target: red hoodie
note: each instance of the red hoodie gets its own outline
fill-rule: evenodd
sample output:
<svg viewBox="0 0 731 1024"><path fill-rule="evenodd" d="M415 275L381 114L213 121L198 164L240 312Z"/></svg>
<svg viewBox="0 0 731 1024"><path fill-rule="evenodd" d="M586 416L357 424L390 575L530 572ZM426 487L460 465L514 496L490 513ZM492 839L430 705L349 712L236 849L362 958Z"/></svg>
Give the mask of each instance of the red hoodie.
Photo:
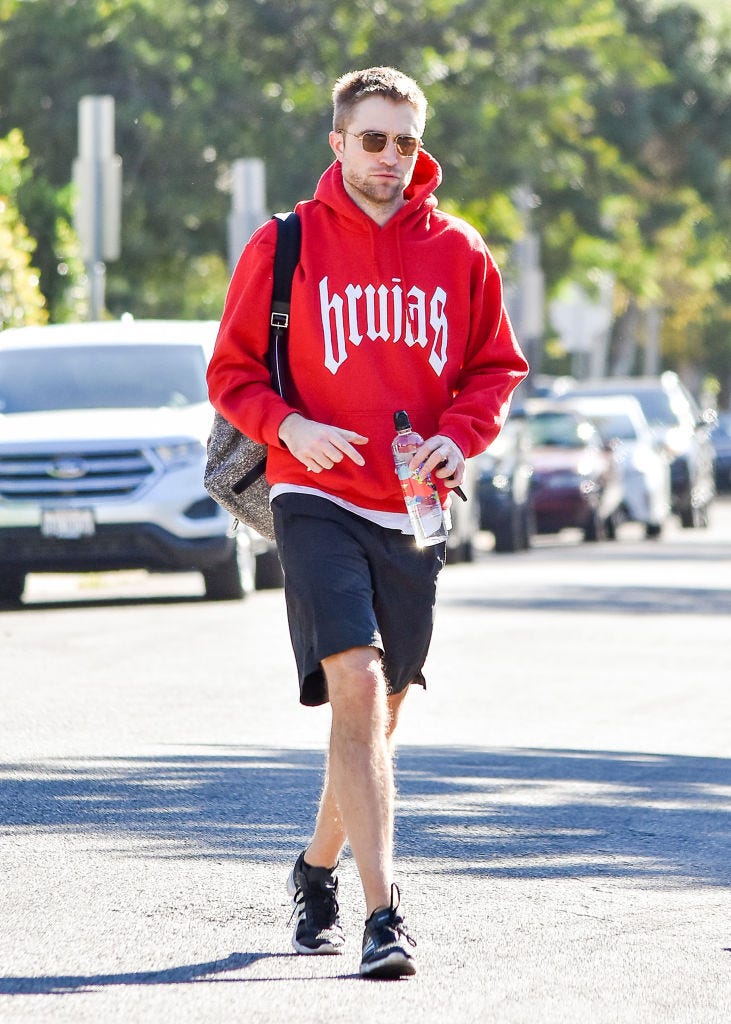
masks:
<svg viewBox="0 0 731 1024"><path fill-rule="evenodd" d="M403 205L382 228L358 208L344 190L340 162L334 162L321 177L314 199L297 205L302 224L302 249L292 288L288 359L291 383L286 402L271 389L266 361L276 228L272 220L257 230L243 252L232 278L208 375L210 402L245 434L269 445L267 481L317 488L359 506L387 512L403 512L403 499L389 447L395 433L393 412L407 409L413 426L425 439L437 433L449 436L468 458L482 452L499 432L512 391L527 374L528 366L517 344L503 304L500 274L479 233L460 219L439 211L433 192L442 178L438 163L422 149ZM366 464L360 468L347 458L314 477L284 446L278 436L279 424L294 410L314 420L353 430L369 438L368 444L357 447ZM438 480L443 502L448 492Z"/></svg>

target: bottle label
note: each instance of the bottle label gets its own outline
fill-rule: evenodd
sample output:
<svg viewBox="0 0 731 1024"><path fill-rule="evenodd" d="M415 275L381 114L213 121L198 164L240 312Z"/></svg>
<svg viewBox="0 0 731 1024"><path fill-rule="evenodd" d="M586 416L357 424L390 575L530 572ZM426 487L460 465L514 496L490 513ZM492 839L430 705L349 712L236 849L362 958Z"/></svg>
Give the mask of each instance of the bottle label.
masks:
<svg viewBox="0 0 731 1024"><path fill-rule="evenodd" d="M442 529L443 521L443 515L436 488L433 482L429 478L425 479L407 469L409 465L401 464L397 466L397 473L401 486L406 506L413 520L417 519L419 527L427 537L434 535Z"/></svg>
<svg viewBox="0 0 731 1024"><path fill-rule="evenodd" d="M412 453L423 443L421 437L413 431L406 435L400 430L392 445L396 473L400 483L406 508L413 528L416 542L419 547L440 542L446 537L444 518L436 485L429 474L423 476L417 471L413 471L408 467Z"/></svg>

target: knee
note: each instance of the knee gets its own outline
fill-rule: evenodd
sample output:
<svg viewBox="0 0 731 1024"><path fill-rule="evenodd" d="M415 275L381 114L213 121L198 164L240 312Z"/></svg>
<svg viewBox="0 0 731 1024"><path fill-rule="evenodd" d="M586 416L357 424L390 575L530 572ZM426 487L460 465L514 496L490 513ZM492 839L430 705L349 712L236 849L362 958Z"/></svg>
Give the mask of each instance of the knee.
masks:
<svg viewBox="0 0 731 1024"><path fill-rule="evenodd" d="M328 693L334 720L338 718L366 724L373 723L381 730L385 730L389 719L386 693L387 689L379 652L373 648L357 648L324 660L323 665L328 685Z"/></svg>

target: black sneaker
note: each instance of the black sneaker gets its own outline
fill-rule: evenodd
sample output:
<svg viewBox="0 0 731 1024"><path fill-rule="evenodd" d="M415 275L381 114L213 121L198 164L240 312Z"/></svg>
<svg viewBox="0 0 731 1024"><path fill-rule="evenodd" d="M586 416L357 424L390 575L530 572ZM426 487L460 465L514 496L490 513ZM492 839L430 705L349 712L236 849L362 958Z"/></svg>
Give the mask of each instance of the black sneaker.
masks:
<svg viewBox="0 0 731 1024"><path fill-rule="evenodd" d="M336 898L338 883L333 870L305 865L304 851L298 858L287 882L287 888L294 905L291 921L296 916L296 922L292 940L293 947L298 953L307 955L330 954L340 954L345 941L339 918L339 907Z"/></svg>
<svg viewBox="0 0 731 1024"><path fill-rule="evenodd" d="M416 947L416 941L409 935L403 917L396 912L400 902L400 892L396 885L392 884L390 906L374 911L366 922L365 927L360 975L370 978L393 979L417 973L415 961L407 946Z"/></svg>

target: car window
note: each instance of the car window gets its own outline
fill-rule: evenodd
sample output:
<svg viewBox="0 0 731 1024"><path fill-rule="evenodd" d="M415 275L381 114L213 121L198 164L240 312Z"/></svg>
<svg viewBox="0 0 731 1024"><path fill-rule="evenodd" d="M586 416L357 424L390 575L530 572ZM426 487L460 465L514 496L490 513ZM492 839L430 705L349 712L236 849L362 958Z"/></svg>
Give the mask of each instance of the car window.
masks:
<svg viewBox="0 0 731 1024"><path fill-rule="evenodd" d="M194 345L156 345L63 347L0 351L0 412L7 414L32 412L105 408L143 408L180 407L207 401L205 378L205 355L202 348Z"/></svg>
<svg viewBox="0 0 731 1024"><path fill-rule="evenodd" d="M648 421L651 425L674 426L678 424L678 415L673 409L668 395L663 391L636 391L635 396L638 400Z"/></svg>
<svg viewBox="0 0 731 1024"><path fill-rule="evenodd" d="M576 419L573 415L558 413L537 413L529 419L529 431L532 442L537 446L584 447L589 443L596 443L597 434L591 424L586 421Z"/></svg>
<svg viewBox="0 0 731 1024"><path fill-rule="evenodd" d="M603 441L608 442L614 439L625 440L637 440L638 434L631 419L627 414L599 413L593 412L589 414L594 424L598 429Z"/></svg>

